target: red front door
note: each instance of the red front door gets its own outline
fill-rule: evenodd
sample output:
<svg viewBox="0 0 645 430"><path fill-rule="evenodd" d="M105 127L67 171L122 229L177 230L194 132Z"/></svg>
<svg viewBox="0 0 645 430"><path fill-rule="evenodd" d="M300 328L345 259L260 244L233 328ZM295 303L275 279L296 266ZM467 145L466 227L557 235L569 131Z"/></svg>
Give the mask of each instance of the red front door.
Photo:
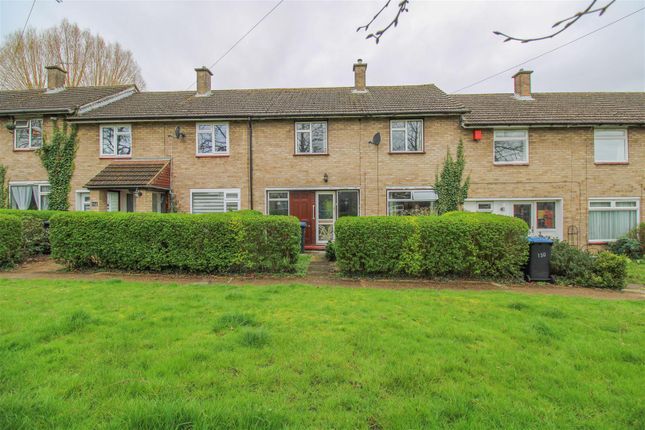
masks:
<svg viewBox="0 0 645 430"><path fill-rule="evenodd" d="M315 192L309 191L290 191L290 215L298 217L302 221L307 222L307 227L305 231L305 245L315 245L315 230L316 226L315 219Z"/></svg>

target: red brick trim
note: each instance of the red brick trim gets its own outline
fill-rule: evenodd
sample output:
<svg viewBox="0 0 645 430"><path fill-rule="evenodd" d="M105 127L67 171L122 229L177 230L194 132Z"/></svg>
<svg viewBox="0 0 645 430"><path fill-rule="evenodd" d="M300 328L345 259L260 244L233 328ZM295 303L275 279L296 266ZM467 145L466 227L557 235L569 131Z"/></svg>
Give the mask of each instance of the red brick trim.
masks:
<svg viewBox="0 0 645 430"><path fill-rule="evenodd" d="M388 154L393 155L411 155L424 154L426 153L425 149L424 151L388 151Z"/></svg>
<svg viewBox="0 0 645 430"><path fill-rule="evenodd" d="M221 158L230 157L230 154L196 154L195 158Z"/></svg>
<svg viewBox="0 0 645 430"><path fill-rule="evenodd" d="M595 165L627 165L630 163L626 161L624 162L594 162Z"/></svg>
<svg viewBox="0 0 645 430"><path fill-rule="evenodd" d="M293 156L306 156L304 157L311 156L329 156L329 153L327 152L323 153L294 153Z"/></svg>

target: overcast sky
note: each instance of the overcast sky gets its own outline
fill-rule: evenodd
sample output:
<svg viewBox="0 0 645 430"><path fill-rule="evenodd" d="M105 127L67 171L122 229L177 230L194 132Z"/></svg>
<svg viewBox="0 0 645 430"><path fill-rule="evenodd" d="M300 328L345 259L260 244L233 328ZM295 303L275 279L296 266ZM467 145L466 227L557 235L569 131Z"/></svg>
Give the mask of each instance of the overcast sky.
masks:
<svg viewBox="0 0 645 430"><path fill-rule="evenodd" d="M446 92L451 92L572 40L645 6L645 1L618 0L603 17L587 16L555 39L527 44L505 43L491 32L497 30L520 36L547 35L552 23L584 8L589 1L430 1L412 0L408 13L402 15L399 26L389 31L378 46L355 31L358 26L367 22L381 6L382 1L285 1L213 69L213 88L349 86L353 84L352 64L359 57L368 63L367 85L435 83ZM43 29L65 18L131 50L141 67L148 90L184 90L194 82L194 68L203 65L210 66L278 1L73 1L37 0L29 25ZM561 49L522 66L533 71L533 91L645 91L645 15L643 11ZM32 1L12 1L0 0L0 36L22 29ZM510 71L462 92L511 92L513 71ZM386 24L399 0L393 0L390 9L378 24Z"/></svg>

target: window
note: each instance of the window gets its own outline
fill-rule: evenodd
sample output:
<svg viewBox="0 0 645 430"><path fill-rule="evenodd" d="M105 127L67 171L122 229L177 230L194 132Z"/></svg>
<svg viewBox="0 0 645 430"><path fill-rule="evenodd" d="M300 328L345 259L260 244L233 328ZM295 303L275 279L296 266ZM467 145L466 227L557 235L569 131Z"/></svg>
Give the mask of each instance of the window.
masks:
<svg viewBox="0 0 645 430"><path fill-rule="evenodd" d="M434 190L429 189L425 190L394 190L388 191L388 215L426 215L434 213L437 196Z"/></svg>
<svg viewBox="0 0 645 430"><path fill-rule="evenodd" d="M337 217L340 218L346 216L359 216L359 194L358 190L349 190L345 191L337 191Z"/></svg>
<svg viewBox="0 0 645 430"><path fill-rule="evenodd" d="M639 217L639 203L637 199L603 200L593 199L589 201L589 224L588 233L590 242L606 242L616 240L625 234L630 230L637 226Z"/></svg>
<svg viewBox="0 0 645 430"><path fill-rule="evenodd" d="M556 229L555 212L555 202L551 201L549 202L536 202L536 229Z"/></svg>
<svg viewBox="0 0 645 430"><path fill-rule="evenodd" d="M607 129L596 129L594 132L594 157L596 163L624 163L628 161L628 153L627 130L615 129L611 130Z"/></svg>
<svg viewBox="0 0 645 430"><path fill-rule="evenodd" d="M152 195L152 211L154 212L161 213L165 213L166 211L166 193L153 192Z"/></svg>
<svg viewBox="0 0 645 430"><path fill-rule="evenodd" d="M47 210L49 206L49 196L51 189L49 184L37 183L24 183L24 184L9 185L10 203L12 209L16 209L25 210L29 209L34 210Z"/></svg>
<svg viewBox="0 0 645 430"><path fill-rule="evenodd" d="M524 164L528 163L528 130L494 130L494 164Z"/></svg>
<svg viewBox="0 0 645 430"><path fill-rule="evenodd" d="M130 125L116 125L112 126L101 126L101 136L100 155L107 157L131 157L132 149L132 142L131 129Z"/></svg>
<svg viewBox="0 0 645 430"><path fill-rule="evenodd" d="M295 122L295 128L296 132L295 139L295 144L296 154L327 154L327 122Z"/></svg>
<svg viewBox="0 0 645 430"><path fill-rule="evenodd" d="M218 213L236 211L240 209L240 189L210 189L208 190L191 190L191 213L199 214L200 213Z"/></svg>
<svg viewBox="0 0 645 430"><path fill-rule="evenodd" d="M493 206L492 202L481 202L477 203L477 211L480 212L492 212L493 210Z"/></svg>
<svg viewBox="0 0 645 430"><path fill-rule="evenodd" d="M42 147L43 129L43 119L32 119L30 120L15 120L14 141L14 148L18 150L28 150Z"/></svg>
<svg viewBox="0 0 645 430"><path fill-rule="evenodd" d="M91 205L90 192L85 190L80 190L76 192L76 211L91 211Z"/></svg>
<svg viewBox="0 0 645 430"><path fill-rule="evenodd" d="M196 146L197 155L225 155L229 154L229 130L228 123L211 123L209 124L197 124L197 139Z"/></svg>
<svg viewBox="0 0 645 430"><path fill-rule="evenodd" d="M289 191L269 191L268 194L268 215L289 215Z"/></svg>
<svg viewBox="0 0 645 430"><path fill-rule="evenodd" d="M390 152L423 152L423 120L394 120L390 122Z"/></svg>

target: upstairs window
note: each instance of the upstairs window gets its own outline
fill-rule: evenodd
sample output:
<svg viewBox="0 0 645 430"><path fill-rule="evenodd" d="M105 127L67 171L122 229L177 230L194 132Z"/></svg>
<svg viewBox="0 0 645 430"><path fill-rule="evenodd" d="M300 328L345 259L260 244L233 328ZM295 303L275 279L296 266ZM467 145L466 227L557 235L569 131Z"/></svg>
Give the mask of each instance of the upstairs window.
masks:
<svg viewBox="0 0 645 430"><path fill-rule="evenodd" d="M131 157L132 151L132 142L131 129L130 125L111 125L109 126L101 126L100 155L106 157Z"/></svg>
<svg viewBox="0 0 645 430"><path fill-rule="evenodd" d="M295 122L295 128L296 132L295 139L295 148L296 154L327 154L327 122Z"/></svg>
<svg viewBox="0 0 645 430"><path fill-rule="evenodd" d="M423 152L423 120L394 120L390 122L390 152Z"/></svg>
<svg viewBox="0 0 645 430"><path fill-rule="evenodd" d="M43 135L43 119L33 119L29 120L15 120L14 141L14 148L18 150L27 150L36 149L42 147Z"/></svg>
<svg viewBox="0 0 645 430"><path fill-rule="evenodd" d="M623 129L596 129L594 132L594 157L596 163L626 163L628 160L628 153L627 130Z"/></svg>
<svg viewBox="0 0 645 430"><path fill-rule="evenodd" d="M211 123L209 124L197 124L197 146L196 151L197 155L225 155L229 154L229 128L228 123Z"/></svg>
<svg viewBox="0 0 645 430"><path fill-rule="evenodd" d="M528 130L494 130L494 164L527 164L529 159L528 136Z"/></svg>

